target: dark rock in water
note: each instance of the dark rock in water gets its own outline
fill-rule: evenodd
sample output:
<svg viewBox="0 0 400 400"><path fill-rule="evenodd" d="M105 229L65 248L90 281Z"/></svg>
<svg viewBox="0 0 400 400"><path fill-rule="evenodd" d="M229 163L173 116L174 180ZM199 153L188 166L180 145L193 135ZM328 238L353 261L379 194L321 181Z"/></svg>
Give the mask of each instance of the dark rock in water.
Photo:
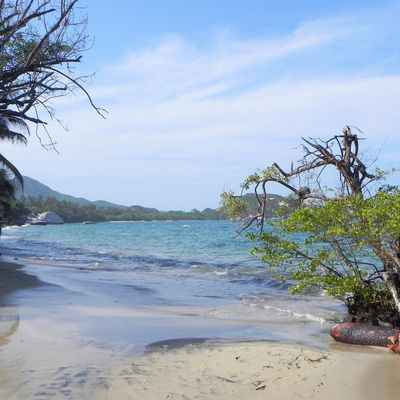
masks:
<svg viewBox="0 0 400 400"><path fill-rule="evenodd" d="M32 220L31 222L30 220L30 225L46 225L49 224L45 221L39 220Z"/></svg>
<svg viewBox="0 0 400 400"><path fill-rule="evenodd" d="M386 347L391 343L388 337L394 336L400 332L400 329L367 325L351 322L339 323L330 329L330 334L335 340L343 343L359 345L364 345Z"/></svg>

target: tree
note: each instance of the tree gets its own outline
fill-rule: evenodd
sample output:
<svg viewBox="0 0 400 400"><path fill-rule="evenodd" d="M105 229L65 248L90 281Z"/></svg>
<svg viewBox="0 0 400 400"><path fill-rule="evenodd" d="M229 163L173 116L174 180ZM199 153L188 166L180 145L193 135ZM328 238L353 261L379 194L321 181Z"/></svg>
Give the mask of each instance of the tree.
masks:
<svg viewBox="0 0 400 400"><path fill-rule="evenodd" d="M0 153L0 232L1 234L1 225L5 219L9 216L15 204L15 184L18 183L23 187L23 177L15 166L4 156ZM21 119L14 117L0 117L0 140L6 140L26 144L27 142L26 136L19 132L15 131L14 127L18 127L22 130L27 131L26 123Z"/></svg>
<svg viewBox="0 0 400 400"><path fill-rule="evenodd" d="M82 55L89 46L88 37L85 32L87 21L81 10L77 7L78 0L0 0L0 140L8 140L26 144L30 129L34 127L36 135L44 148L55 149L55 144L46 127L49 120L55 120L62 124L57 118L53 103L57 98L81 91L88 99L92 107L101 115L104 110L96 107L84 85L86 77L76 74L74 66L81 61ZM5 174L12 174L22 185L22 177L18 170L7 158L0 154L0 166Z"/></svg>
<svg viewBox="0 0 400 400"><path fill-rule="evenodd" d="M359 150L360 139L347 125L341 134L324 141L320 139L303 139L304 158L287 173L277 164L249 176L242 185L243 190L254 188L258 204L258 212L246 220L239 233L249 229L254 224L258 225L258 230L247 233L248 237L257 244L252 252L273 268L277 268L282 279L293 280L292 292L303 291L311 287L316 287L344 302L349 312L358 320L377 324L384 321L400 327L400 190L395 187L385 186L375 187L388 173L377 168L372 174L361 158ZM268 206L267 186L271 181L289 189L292 195L280 212L278 218L270 220L265 226L265 217ZM231 193L224 193L221 198L226 211L232 215L244 212L245 206L240 196L235 196ZM336 188L323 186L325 176L332 182L333 175L326 173L332 168L338 178Z"/></svg>

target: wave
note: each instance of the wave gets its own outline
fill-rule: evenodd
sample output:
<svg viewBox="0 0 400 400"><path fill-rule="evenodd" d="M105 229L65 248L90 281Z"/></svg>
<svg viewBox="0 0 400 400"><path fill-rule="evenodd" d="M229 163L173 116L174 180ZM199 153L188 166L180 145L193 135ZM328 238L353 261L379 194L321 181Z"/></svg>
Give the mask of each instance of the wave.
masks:
<svg viewBox="0 0 400 400"><path fill-rule="evenodd" d="M326 322L328 321L326 319L316 315L314 315L310 313L303 313L294 311L290 309L286 309L273 306L265 305L264 304L264 309L279 313L287 314L299 319L304 320L308 320L322 324Z"/></svg>
<svg viewBox="0 0 400 400"><path fill-rule="evenodd" d="M245 263L232 261L230 262L211 262L198 259L185 259L161 257L154 255L150 255L124 252L112 249L102 248L93 248L69 246L62 243L39 240L15 236L13 235L8 235L3 237L1 243L4 251L13 256L33 258L47 260L76 262L80 266L86 262L89 268L96 264L97 267L101 266L104 269L118 270L122 271L150 267L183 269L198 273L213 273L217 276L227 276L233 279L239 279L245 276L250 277L255 280L259 279L263 280L266 275L265 270L261 265L249 265Z"/></svg>
<svg viewBox="0 0 400 400"><path fill-rule="evenodd" d="M262 310L259 309L255 310L250 310L244 307L223 307L216 309L212 309L203 313L203 316L217 319L230 320L236 320L252 322L263 322L267 323L271 322L283 324L287 322L307 323L320 324L331 323L332 318L327 319L311 312L298 313L289 309L273 307L266 307Z"/></svg>
<svg viewBox="0 0 400 400"><path fill-rule="evenodd" d="M283 283L274 278L274 272L246 254L246 248L241 248L241 243L228 238L229 232L225 223L211 225L196 223L190 231L190 235L182 235L182 223L156 224L126 223L117 222L93 225L95 231L89 233L84 225L70 225L50 227L19 228L6 232L1 241L3 252L15 257L33 259L37 261L50 262L65 267L91 271L109 271L127 273L144 273L149 277L158 275L181 280L195 279L196 281L213 282L217 285L235 287L234 296L243 291L245 293L267 289L273 292L285 292L293 284L289 282ZM210 236L210 228L214 233Z"/></svg>
<svg viewBox="0 0 400 400"><path fill-rule="evenodd" d="M279 296L275 296L271 293L265 293L248 294L242 298L242 304L249 309L268 315L280 316L301 321L307 321L322 324L329 322L330 323L340 320L344 312L343 305L341 302L322 295L321 292L294 295L287 291L281 292Z"/></svg>

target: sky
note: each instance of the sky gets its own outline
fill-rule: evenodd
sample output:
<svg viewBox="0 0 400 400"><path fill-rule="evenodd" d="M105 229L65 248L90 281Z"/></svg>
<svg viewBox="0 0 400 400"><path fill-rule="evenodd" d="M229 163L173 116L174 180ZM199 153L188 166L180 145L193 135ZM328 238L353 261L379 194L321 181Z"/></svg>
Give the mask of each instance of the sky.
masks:
<svg viewBox="0 0 400 400"><path fill-rule="evenodd" d="M340 132L346 124L361 129L367 162L378 159L376 165L385 168L399 167L400 125L400 1L344 0L284 0L280 1L258 0L167 0L113 0L81 0L80 5L88 18L87 32L93 41L76 73L95 73L86 86L96 104L107 110L106 120L100 117L83 96L61 98L53 103L58 116L68 128L67 132L54 122L47 127L60 153L45 151L33 133L27 147L3 144L2 151L23 173L61 192L93 200L102 199L125 205L137 204L164 210L217 208L222 190L239 190L240 184L248 175L275 162L286 168L301 157L298 145L303 137L329 137ZM270 192L281 193L277 187L271 187Z"/></svg>

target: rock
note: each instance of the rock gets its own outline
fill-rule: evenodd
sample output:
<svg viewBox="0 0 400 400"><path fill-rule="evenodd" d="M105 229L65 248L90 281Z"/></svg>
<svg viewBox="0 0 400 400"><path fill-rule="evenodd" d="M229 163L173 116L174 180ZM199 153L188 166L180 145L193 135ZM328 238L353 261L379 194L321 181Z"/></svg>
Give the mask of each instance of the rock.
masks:
<svg viewBox="0 0 400 400"><path fill-rule="evenodd" d="M44 222L48 224L64 224L64 222L62 218L55 213L51 211L48 211L38 215L37 220L37 221L41 221Z"/></svg>
<svg viewBox="0 0 400 400"><path fill-rule="evenodd" d="M30 225L47 225L47 222L45 221L41 221L34 219L36 220L32 220L28 223L30 223Z"/></svg>

